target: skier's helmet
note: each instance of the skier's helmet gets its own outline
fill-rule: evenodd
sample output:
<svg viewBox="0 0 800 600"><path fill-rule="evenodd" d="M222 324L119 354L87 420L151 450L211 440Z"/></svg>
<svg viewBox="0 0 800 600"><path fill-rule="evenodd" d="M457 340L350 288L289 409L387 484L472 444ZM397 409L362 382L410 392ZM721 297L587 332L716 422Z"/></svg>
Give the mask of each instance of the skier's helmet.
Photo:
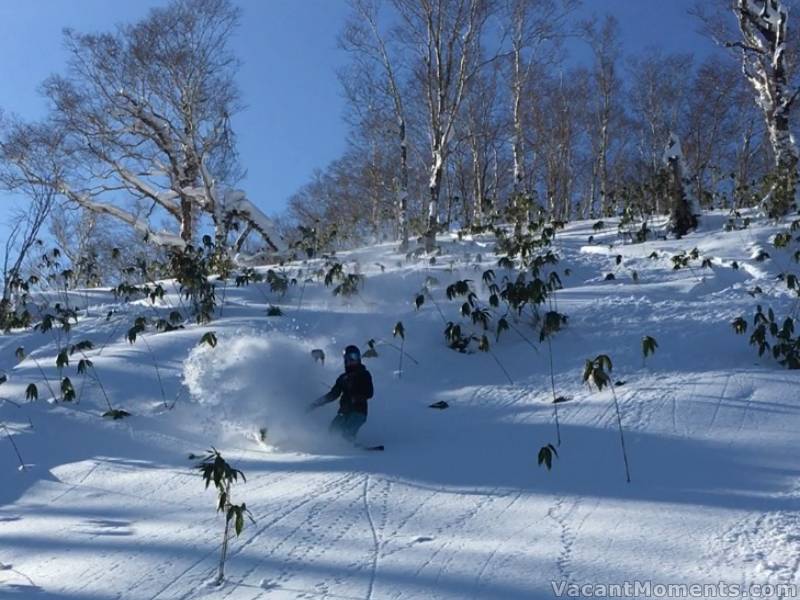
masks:
<svg viewBox="0 0 800 600"><path fill-rule="evenodd" d="M358 347L353 345L348 345L345 349L343 354L345 366L351 365L355 365L360 364L361 360L361 355L360 351Z"/></svg>

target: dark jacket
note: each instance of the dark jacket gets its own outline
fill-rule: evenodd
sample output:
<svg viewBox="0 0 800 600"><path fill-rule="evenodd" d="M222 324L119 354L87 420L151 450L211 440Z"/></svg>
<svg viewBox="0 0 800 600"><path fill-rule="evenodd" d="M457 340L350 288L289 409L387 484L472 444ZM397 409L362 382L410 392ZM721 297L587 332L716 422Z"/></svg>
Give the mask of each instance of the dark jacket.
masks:
<svg viewBox="0 0 800 600"><path fill-rule="evenodd" d="M321 399L323 404L340 398L339 414L349 414L354 412L367 415L367 400L373 397L374 392L372 379L370 373L362 364L358 364L338 377L332 389Z"/></svg>

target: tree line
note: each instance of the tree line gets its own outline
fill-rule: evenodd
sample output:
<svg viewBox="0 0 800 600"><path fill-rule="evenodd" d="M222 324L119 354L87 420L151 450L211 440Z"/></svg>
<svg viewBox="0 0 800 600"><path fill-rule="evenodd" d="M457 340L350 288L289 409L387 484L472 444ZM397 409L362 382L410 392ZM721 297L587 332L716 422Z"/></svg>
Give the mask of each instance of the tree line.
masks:
<svg viewBox="0 0 800 600"><path fill-rule="evenodd" d="M46 235L57 246L75 284L115 283L134 270L147 280L204 253L207 267L267 262L295 247L310 253L373 241L398 241L404 250L416 242L433 251L436 233L452 228L481 231L500 222L511 223L518 235L543 216L554 221L619 216L630 221L670 212L676 233L692 228L701 209L761 206L775 217L794 209L798 155L793 136L797 46L789 0L706 0L698 4L686 26L700 27L720 48L699 60L692 53L624 52L622 26L613 13L582 20L578 0L348 0L348 18L338 38L348 62L340 73L350 137L345 151L292 196L284 213L269 219L241 186L243 176L231 119L244 106L235 80L240 62L230 47L242 14L232 0L172 0L137 22L103 33L64 32L69 65L40 85L49 111L35 122L5 114L0 121L0 187L28 200L11 225L3 268L3 305L29 273L36 272L35 250Z"/></svg>
<svg viewBox="0 0 800 600"><path fill-rule="evenodd" d="M534 210L557 220L621 216L640 219L672 211L675 228L685 230L693 224L692 213L705 208L737 209L761 204L775 217L794 208L798 153L791 134L796 96L796 47L787 2L776 0L708 0L697 4L685 22L714 40L719 50L697 60L690 49L670 54L657 48L625 54L622 27L614 13L581 20L577 0L350 0L350 16L339 40L350 61L339 74L346 97L350 135L345 153L315 176L289 200L288 219L329 240L333 231L342 245L379 240L420 240L431 251L435 233L451 227L480 229L498 220L513 222L523 231Z"/></svg>

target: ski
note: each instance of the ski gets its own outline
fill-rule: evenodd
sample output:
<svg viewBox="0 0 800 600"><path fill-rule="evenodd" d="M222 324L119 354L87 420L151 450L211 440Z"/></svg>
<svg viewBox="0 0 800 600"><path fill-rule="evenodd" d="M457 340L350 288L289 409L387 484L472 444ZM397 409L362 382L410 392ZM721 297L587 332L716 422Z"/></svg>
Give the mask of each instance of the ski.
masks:
<svg viewBox="0 0 800 600"><path fill-rule="evenodd" d="M370 451L384 451L385 449L384 445L366 446L357 445L357 447L363 450Z"/></svg>

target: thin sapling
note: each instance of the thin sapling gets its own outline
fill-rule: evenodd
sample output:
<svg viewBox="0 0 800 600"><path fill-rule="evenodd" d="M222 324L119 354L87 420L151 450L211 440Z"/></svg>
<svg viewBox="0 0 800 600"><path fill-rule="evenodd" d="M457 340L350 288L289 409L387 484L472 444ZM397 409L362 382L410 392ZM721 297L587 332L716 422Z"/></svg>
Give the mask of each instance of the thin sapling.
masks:
<svg viewBox="0 0 800 600"><path fill-rule="evenodd" d="M21 472L22 471L28 470L23 460L20 452L18 447L15 442L6 424L4 423L0 423L4 430L8 439L12 445L16 455L20 464L18 468Z"/></svg>
<svg viewBox="0 0 800 600"><path fill-rule="evenodd" d="M569 400L563 396L557 396L555 385L554 366L552 343L552 335L561 330L562 326L567 323L567 316L552 310L546 313L543 322L540 334L540 341L547 340L548 345L549 365L551 388L553 399L554 422L556 426L557 440L557 446L561 444L560 426L558 410L558 405Z"/></svg>
<svg viewBox="0 0 800 600"><path fill-rule="evenodd" d="M583 381L591 385L593 383L599 392L607 385L611 390L614 403L619 430L627 483L631 481L624 437L618 400L609 374L612 370L612 363L610 357L606 355L598 355L595 359L586 359L583 377Z"/></svg>
<svg viewBox="0 0 800 600"><path fill-rule="evenodd" d="M247 482L243 472L232 467L213 446L196 466L204 480L206 490L213 481L217 494L217 512L222 512L225 516L225 523L221 553L217 576L213 581L213 585L220 585L224 579L224 568L227 557L228 544L231 521L233 521L236 537L240 535L244 527L244 519L246 515L253 523L254 521L244 502L239 505L233 504L231 500L231 486L241 478L243 482Z"/></svg>
<svg viewBox="0 0 800 600"><path fill-rule="evenodd" d="M405 331L403 323L400 321L398 321L395 326L393 330L393 337L401 337L400 353L399 358L398 377L401 378L402 376L402 371L404 351Z"/></svg>

